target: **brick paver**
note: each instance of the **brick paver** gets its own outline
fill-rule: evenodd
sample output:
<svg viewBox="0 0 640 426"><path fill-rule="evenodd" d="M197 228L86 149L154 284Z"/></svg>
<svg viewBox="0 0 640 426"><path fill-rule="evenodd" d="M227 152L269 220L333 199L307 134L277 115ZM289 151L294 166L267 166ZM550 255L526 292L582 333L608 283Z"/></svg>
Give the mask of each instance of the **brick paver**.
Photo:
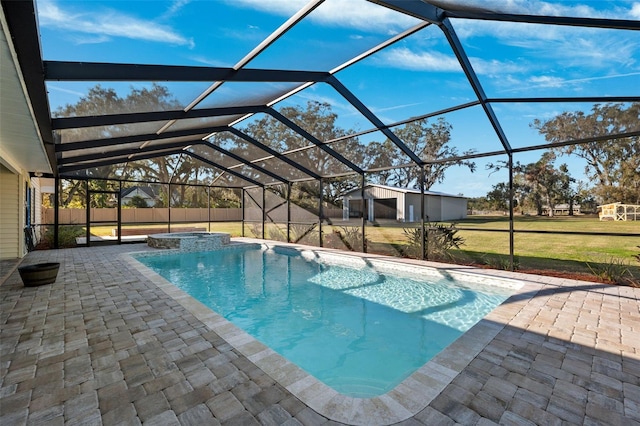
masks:
<svg viewBox="0 0 640 426"><path fill-rule="evenodd" d="M307 406L129 264L122 260L120 253L147 249L141 245L38 251L28 254L24 263L59 261L62 265L56 284L25 289L16 270L8 271L0 289L0 424L109 424L309 425L336 424ZM515 296L502 307L512 318L428 406L401 424L514 424L605 424L640 425L640 289L535 277L542 289L535 295Z"/></svg>

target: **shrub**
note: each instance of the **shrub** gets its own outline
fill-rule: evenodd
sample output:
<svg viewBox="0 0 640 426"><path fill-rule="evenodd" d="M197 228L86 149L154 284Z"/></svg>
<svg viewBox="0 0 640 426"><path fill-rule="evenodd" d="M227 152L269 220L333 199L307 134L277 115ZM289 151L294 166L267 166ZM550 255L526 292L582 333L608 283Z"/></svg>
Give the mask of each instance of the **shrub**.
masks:
<svg viewBox="0 0 640 426"><path fill-rule="evenodd" d="M318 226L317 222L312 224L290 224L290 234L291 242L296 243L300 242Z"/></svg>
<svg viewBox="0 0 640 426"><path fill-rule="evenodd" d="M286 233L282 231L279 227L275 226L273 227L269 227L268 230L268 239L276 241L286 241L287 237L286 238Z"/></svg>
<svg viewBox="0 0 640 426"><path fill-rule="evenodd" d="M425 223L424 236L420 228L404 228L403 231L407 239L406 255L417 258L421 258L422 244L424 237L424 259L429 260L451 260L455 257L449 251L454 248L460 248L464 243L464 239L460 236L456 235L458 231L454 224L447 225L439 224Z"/></svg>
<svg viewBox="0 0 640 426"><path fill-rule="evenodd" d="M482 256L482 260L483 264L488 266L493 269L505 270L507 271L511 270L511 268L509 256L499 255L493 255L484 253ZM520 265L518 256L514 256L513 265L514 270L518 270Z"/></svg>
<svg viewBox="0 0 640 426"><path fill-rule="evenodd" d="M76 225L72 225L68 226L58 226L58 239L59 247L62 248L76 247L76 238L79 237L85 236L86 232L82 226ZM55 226L48 226L43 233L40 243L37 247L48 248L52 248L55 246L54 235Z"/></svg>
<svg viewBox="0 0 640 426"><path fill-rule="evenodd" d="M253 237L258 238L262 238L262 224L254 223L250 225L249 230Z"/></svg>
<svg viewBox="0 0 640 426"><path fill-rule="evenodd" d="M290 224L290 234L291 242L296 243L301 241L317 227L317 223L312 224ZM266 237L272 240L281 241L286 241L286 233L277 227L270 227L264 231L266 231ZM250 233L256 238L262 238L262 223L253 223L249 228Z"/></svg>
<svg viewBox="0 0 640 426"><path fill-rule="evenodd" d="M636 286L638 283L637 281L629 269L627 264L623 260L612 258L607 261L608 262L592 265L587 262L586 265L595 276L606 282L616 284L620 284Z"/></svg>
<svg viewBox="0 0 640 426"><path fill-rule="evenodd" d="M149 206L147 202L143 197L139 195L135 195L123 206L137 208L148 208Z"/></svg>
<svg viewBox="0 0 640 426"><path fill-rule="evenodd" d="M363 237L361 228L353 226L352 227L346 226L340 226L340 230L334 230L334 234L336 234L344 245L346 247L351 251L361 251L363 247ZM364 246L365 252L368 241L366 238L364 241Z"/></svg>

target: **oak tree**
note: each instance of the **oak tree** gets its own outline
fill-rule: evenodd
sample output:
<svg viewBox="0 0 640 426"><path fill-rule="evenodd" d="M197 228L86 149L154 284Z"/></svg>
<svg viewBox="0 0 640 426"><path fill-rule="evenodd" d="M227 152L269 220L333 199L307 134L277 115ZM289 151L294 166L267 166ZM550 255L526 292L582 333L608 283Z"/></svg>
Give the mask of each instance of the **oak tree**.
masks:
<svg viewBox="0 0 640 426"><path fill-rule="evenodd" d="M585 143L573 144L552 148L558 155L574 155L586 161L585 172L590 180L595 183L595 192L601 203L615 201L640 205L640 137L637 133L640 129L640 101L628 104L616 103L602 105L598 104L594 105L589 114L582 111L565 112L549 120L535 119L530 125L539 131L549 143L558 143L583 139Z"/></svg>

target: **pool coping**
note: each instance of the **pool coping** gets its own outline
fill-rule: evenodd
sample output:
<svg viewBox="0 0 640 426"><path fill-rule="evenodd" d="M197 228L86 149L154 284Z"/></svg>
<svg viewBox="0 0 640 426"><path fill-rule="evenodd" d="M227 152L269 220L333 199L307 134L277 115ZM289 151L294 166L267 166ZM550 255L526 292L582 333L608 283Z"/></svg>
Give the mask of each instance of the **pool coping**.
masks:
<svg viewBox="0 0 640 426"><path fill-rule="evenodd" d="M425 268L455 274L470 274L487 279L497 279L516 282L513 295L389 392L373 398L354 398L339 393L306 372L171 283L135 259L131 254L158 253L158 248L123 254L123 259L180 304L204 324L309 407L321 415L337 422L356 425L381 424L392 424L408 419L423 410L504 328L542 287L541 283L525 279L519 274L496 270L489 270L472 267L353 252L288 243L247 238L232 238L233 243L259 244L267 248L284 247L313 254L319 253L364 259L391 262L407 266ZM168 253L176 250L162 250Z"/></svg>

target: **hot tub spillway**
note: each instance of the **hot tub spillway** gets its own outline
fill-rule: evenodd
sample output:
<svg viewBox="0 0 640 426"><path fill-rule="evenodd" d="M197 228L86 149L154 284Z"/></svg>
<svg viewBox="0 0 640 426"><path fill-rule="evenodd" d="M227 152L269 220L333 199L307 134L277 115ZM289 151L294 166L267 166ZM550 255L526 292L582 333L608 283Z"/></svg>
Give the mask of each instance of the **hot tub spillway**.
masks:
<svg viewBox="0 0 640 426"><path fill-rule="evenodd" d="M224 233L198 232L182 232L178 233L166 233L149 235L147 241L149 247L165 249L177 249L183 251L203 251L219 249L230 243L230 234Z"/></svg>

